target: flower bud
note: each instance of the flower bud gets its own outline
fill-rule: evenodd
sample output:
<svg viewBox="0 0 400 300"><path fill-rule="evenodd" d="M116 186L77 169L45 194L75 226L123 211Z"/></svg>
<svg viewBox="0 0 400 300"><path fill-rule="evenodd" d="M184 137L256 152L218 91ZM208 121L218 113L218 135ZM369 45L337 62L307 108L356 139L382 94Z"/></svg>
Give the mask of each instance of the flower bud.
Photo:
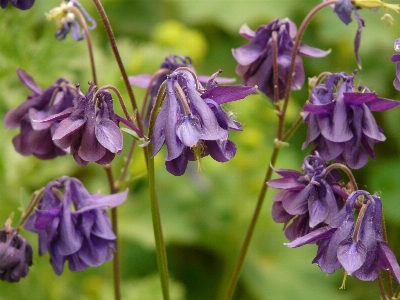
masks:
<svg viewBox="0 0 400 300"><path fill-rule="evenodd" d="M16 230L11 228L8 224L0 231L0 279L5 281L12 282L18 282L20 278L24 277L29 273L29 268L32 264L32 248L28 241L18 234Z"/></svg>

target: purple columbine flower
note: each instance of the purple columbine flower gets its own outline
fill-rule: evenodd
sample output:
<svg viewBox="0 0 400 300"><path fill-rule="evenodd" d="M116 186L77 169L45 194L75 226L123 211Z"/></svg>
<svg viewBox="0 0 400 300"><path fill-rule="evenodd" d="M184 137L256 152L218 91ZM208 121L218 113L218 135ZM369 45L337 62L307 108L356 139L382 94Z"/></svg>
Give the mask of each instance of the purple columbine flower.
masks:
<svg viewBox="0 0 400 300"><path fill-rule="evenodd" d="M153 144L153 156L159 152L162 146L166 144L169 153L165 156L167 170L172 174L178 176L184 174L189 160L200 160L200 158L210 154L213 159L220 162L225 162L233 158L236 152L236 145L228 139L229 129L240 130L241 124L232 120L228 114L220 106L225 103L241 99L255 92L255 88L246 86L217 86L215 78L220 72L215 73L207 84L208 89L205 90L189 71L180 70L169 75L166 81L166 97L156 119L151 140Z"/></svg>
<svg viewBox="0 0 400 300"><path fill-rule="evenodd" d="M376 93L372 92L366 87L359 87L357 93L354 84L354 79L355 73L348 75L345 73L335 73L326 77L325 83L317 85L313 90L310 97L310 101L306 103L303 109L304 113L304 120L308 125L307 139L303 145L304 150L310 143L314 143L314 147L325 161L334 160L341 162L345 162L350 168L357 169L362 167L368 162L368 156L375 160L375 154L373 149L374 143L380 142L386 139L381 128L377 124L371 112L376 111L380 112L385 111L400 105L400 102L383 98L379 98Z"/></svg>
<svg viewBox="0 0 400 300"><path fill-rule="evenodd" d="M340 176L336 170L326 173L326 165L322 158L317 153L314 155L310 155L305 158L302 168L303 172L293 171L295 170L279 169L274 171L283 177L282 178L271 180L267 182L268 186L282 190L283 191L275 195L273 199L272 216L275 222L285 224L285 235L291 241L308 233L322 225L330 224L333 218L335 218L341 208L347 196L339 184ZM293 220L291 224L287 226L291 220Z"/></svg>
<svg viewBox="0 0 400 300"><path fill-rule="evenodd" d="M112 96L109 92L104 90L99 92L94 99L94 94L97 88L91 81L88 91L85 96L77 85L78 98L76 107L68 109L60 113L49 116L38 121L45 124L48 122L61 121L52 136L54 143L63 149L69 149L74 158L80 165L85 166L90 162L95 162L101 164L109 164L114 158L116 153L120 153L122 148L122 135L116 115L113 110Z"/></svg>
<svg viewBox="0 0 400 300"><path fill-rule="evenodd" d="M72 35L74 40L77 41L84 39L85 35L84 30L80 27L79 23L76 19L75 15L70 9L70 7L75 7L81 11L82 15L92 24L87 28L90 30L94 30L97 25L95 21L84 8L79 2L78 0L63 0L60 6L53 9L47 14L47 20L56 20L57 26L57 30L55 35L58 40L64 40L72 28Z"/></svg>
<svg viewBox="0 0 400 300"><path fill-rule="evenodd" d="M24 10L30 9L33 5L35 1L36 0L0 0L0 5L2 8L6 8L10 2L14 7L15 7L19 9Z"/></svg>
<svg viewBox="0 0 400 300"><path fill-rule="evenodd" d="M112 259L115 248L115 241L116 237L112 230L108 215L104 210L121 204L127 197L128 191L110 195L90 194L84 187L80 181L74 178L62 177L48 184L34 214L29 217L25 226L27 230L38 234L39 240L39 255L43 255L48 251L50 255L50 261L56 274L61 275L66 261L68 261L70 270L75 272L84 270L91 266L98 266Z"/></svg>
<svg viewBox="0 0 400 300"><path fill-rule="evenodd" d="M259 90L266 94L269 98L274 99L273 64L272 33L277 32L278 56L277 60L278 68L278 83L279 99L284 99L285 93L293 49L294 44L293 40L297 33L296 25L288 19L281 20L275 19L268 25L259 26L255 33L247 25L243 25L239 32L244 37L251 41L245 45L233 50L233 56L239 63L236 69L236 73L242 77L243 84L252 86L257 85ZM324 51L301 44L296 59L292 86L292 90L300 90L305 80L304 68L301 56L316 57L322 57L327 55L331 51Z"/></svg>
<svg viewBox="0 0 400 300"><path fill-rule="evenodd" d="M34 121L50 115L58 113L74 105L74 94L69 88L65 87L66 80L61 78L54 84L45 90L42 90L37 84L32 77L20 69L17 69L17 73L22 83L28 87L33 93L28 97L26 101L17 108L9 111L4 118L4 126L10 129L20 127L20 133L13 138L13 144L17 152L23 155L33 155L41 159L52 159L66 154L66 152L56 145L52 139L52 134L55 130L59 122L53 122L45 124L41 124Z"/></svg>
<svg viewBox="0 0 400 300"><path fill-rule="evenodd" d="M285 245L291 248L299 247L308 244L317 243L318 247L317 255L312 262L317 263L321 270L328 273L333 273L342 266L349 275L353 275L357 278L364 281L372 281L377 279L379 270L385 270L389 269L399 284L400 282L400 268L393 252L383 237L382 228L382 204L380 198L375 195L370 195L368 192L359 190L349 195L346 204L331 223L327 226L322 227ZM357 221L355 223L354 214L355 207L359 207L358 200L360 196L364 198Z"/></svg>
<svg viewBox="0 0 400 300"><path fill-rule="evenodd" d="M6 224L0 232L0 280L11 282L17 282L28 274L29 268L32 264L32 255L33 253L32 248L28 241L18 234L17 230L11 228L9 224Z"/></svg>
<svg viewBox="0 0 400 300"><path fill-rule="evenodd" d="M156 100L159 89L162 84L167 78L167 76L177 69L180 68L187 68L195 72L192 62L191 57L185 57L178 55L169 55L164 61L161 65L159 70L154 74L142 74L129 77L129 80L132 85L138 86L144 88L148 88L151 84L150 95L150 100L146 115L145 122L146 128L149 124L150 114ZM210 76L198 76L199 82L205 84L210 80ZM235 81L235 79L227 78L221 78L221 76L218 80L219 83L230 83Z"/></svg>

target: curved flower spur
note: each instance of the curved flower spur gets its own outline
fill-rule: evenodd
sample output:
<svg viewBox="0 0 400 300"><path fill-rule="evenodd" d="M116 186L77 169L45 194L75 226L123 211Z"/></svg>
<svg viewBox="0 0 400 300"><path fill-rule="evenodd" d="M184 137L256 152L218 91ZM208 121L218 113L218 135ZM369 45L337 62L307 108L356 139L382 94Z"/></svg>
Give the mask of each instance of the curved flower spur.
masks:
<svg viewBox="0 0 400 300"><path fill-rule="evenodd" d="M161 109L156 105L154 109L159 112L155 120L151 138L153 145L153 157L159 152L162 146L166 144L169 153L165 156L167 170L172 174L178 176L184 174L188 161L200 160L204 156L209 155L218 162L228 162L236 153L236 145L228 139L229 129L240 130L241 124L234 121L220 106L225 103L241 99L255 92L255 87L239 85L235 86L218 86L214 78L221 72L215 73L208 82L205 89L200 84L194 72L188 69L179 69L167 77L165 85L165 98L161 104Z"/></svg>
<svg viewBox="0 0 400 300"><path fill-rule="evenodd" d="M120 153L122 149L122 134L118 125L119 123L113 109L112 96L108 91L102 90L95 95L97 87L91 82L88 92L84 95L80 90L79 84L77 87L78 97L76 107L69 108L60 113L52 115L36 122L51 122L61 120L52 137L56 145L63 149L69 149L74 158L80 165L85 166L90 162L95 162L101 164L109 164L114 158L116 153Z"/></svg>

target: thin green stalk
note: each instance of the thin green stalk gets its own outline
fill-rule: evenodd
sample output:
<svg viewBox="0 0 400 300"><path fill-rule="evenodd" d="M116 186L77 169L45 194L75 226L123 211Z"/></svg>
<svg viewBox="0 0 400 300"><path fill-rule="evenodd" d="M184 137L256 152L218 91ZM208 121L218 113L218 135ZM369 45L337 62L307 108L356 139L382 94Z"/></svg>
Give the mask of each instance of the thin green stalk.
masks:
<svg viewBox="0 0 400 300"><path fill-rule="evenodd" d="M91 42L91 38L89 30L85 19L80 10L74 6L71 6L67 9L77 15L79 19L85 33L85 38L87 42L89 55L91 68L92 76L93 81L96 86L97 84L97 78L95 64L94 60L93 47Z"/></svg>
<svg viewBox="0 0 400 300"><path fill-rule="evenodd" d="M115 242L115 250L113 260L113 277L114 299L117 300L121 300L121 286L120 265L118 240L118 228L117 207L111 208L111 221L112 229L117 238ZM110 165L105 165L104 168L106 172L110 188L111 193L114 194L118 192L118 188L115 183L115 182Z"/></svg>
<svg viewBox="0 0 400 300"><path fill-rule="evenodd" d="M340 163L335 163L328 166L325 171L325 177L331 170L336 169L340 169L344 171L349 178L353 188L353 191L357 191L358 190L358 186L354 177L354 176L351 171L348 167Z"/></svg>
<svg viewBox="0 0 400 300"><path fill-rule="evenodd" d="M292 53L291 62L287 83L284 102L282 110L282 119L279 125L280 129L277 131L283 133L283 129L285 116L289 101L295 71L295 67L296 57L298 54L300 43L306 28L314 15L323 8L337 2L337 0L329 0L318 5L306 16L301 25L296 36L295 43L293 47ZM281 139L282 135L278 135L278 139Z"/></svg>
<svg viewBox="0 0 400 300"><path fill-rule="evenodd" d="M128 77L118 49L111 25L108 18L106 13L102 5L100 0L93 0L94 3L99 13L105 27L110 43L113 52L121 73L125 85L133 108L134 109L138 127L142 133L144 131L143 125L138 112L138 106L131 86Z"/></svg>
<svg viewBox="0 0 400 300"><path fill-rule="evenodd" d="M285 116L289 101L293 79L296 58L298 54L300 43L305 30L312 17L320 10L324 7L337 2L337 0L330 0L320 4L313 9L306 17L301 25L297 35L293 49L290 68L283 107L278 115L279 121L277 132L277 138L273 151L271 155L270 164L268 167L258 198L255 210L250 224L246 233L246 235L240 251L236 266L229 284L227 293L224 299L226 300L230 300L234 293L240 274L255 228L259 216L261 211L268 188L265 182L269 181L272 175L272 170L271 165L274 165L278 156L280 148L281 147L277 142L281 142L285 141L284 137L289 138L294 131L293 125L289 132L285 136L284 131ZM294 126L297 126L299 125L297 121Z"/></svg>
<svg viewBox="0 0 400 300"><path fill-rule="evenodd" d="M156 192L155 181L154 160L151 156L152 152L152 143L147 147L148 153L148 176L150 193L151 209L152 218L153 224L154 235L156 244L156 250L158 267L162 290L164 300L170 300L169 291L168 268L166 250L162 230L160 214L159 210L159 206Z"/></svg>
<svg viewBox="0 0 400 300"><path fill-rule="evenodd" d="M386 292L385 291L383 282L380 272L378 272L378 283L381 295L381 297L383 300L387 300L388 299L386 295Z"/></svg>
<svg viewBox="0 0 400 300"><path fill-rule="evenodd" d="M240 251L236 266L231 278L226 295L224 299L226 300L230 300L233 295L240 275L247 252L254 232L255 227L263 205L266 193L268 189L266 182L269 181L272 175L272 170L271 165L274 165L279 153L280 147L275 146L271 155L270 161L270 165L267 170L266 174L263 181L262 187L259 194L255 210L250 224L246 233L246 235Z"/></svg>

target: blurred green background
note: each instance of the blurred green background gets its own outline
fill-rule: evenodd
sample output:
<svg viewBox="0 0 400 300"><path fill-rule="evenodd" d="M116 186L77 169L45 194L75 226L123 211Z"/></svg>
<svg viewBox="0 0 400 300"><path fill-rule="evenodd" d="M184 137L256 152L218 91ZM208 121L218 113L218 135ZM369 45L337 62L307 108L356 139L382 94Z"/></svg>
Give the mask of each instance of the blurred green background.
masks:
<svg viewBox="0 0 400 300"><path fill-rule="evenodd" d="M165 149L156 158L157 184L171 277L171 299L211 300L223 297L249 223L269 160L276 129L276 116L260 96L253 96L227 106L244 126L244 132L231 132L231 139L237 144L238 152L231 162L220 164L207 157L203 161L205 171L197 172L197 165L192 162L184 176L174 177L165 171L163 159ZM246 22L253 30L275 18L290 18L299 26L307 12L321 1L315 0L202 0L103 0L104 5L112 24L124 62L130 75L155 72L168 54L191 55L198 74L209 75L222 68L224 77L235 77L236 63L231 54L231 49L242 45L247 41L237 34L240 26ZM275 224L271 218L271 199L275 191L269 191L235 294L237 300L294 299L376 299L380 297L377 283L361 282L348 276L345 290L339 290L343 275L342 270L328 276L311 263L316 253L316 245L311 245L296 249L287 249L283 244L286 240L282 231L282 224ZM86 42L75 42L71 36L61 43L54 38L55 24L46 21L44 14L60 2L55 0L37 1L31 10L23 11L12 8L0 10L0 120L8 110L21 104L31 92L18 81L15 70L18 66L33 76L41 87L46 88L61 77L80 84L85 92L90 75ZM137 150L129 170L130 198L119 207L122 286L123 299L136 300L161 299L143 153ZM96 163L82 169L68 156L51 161L40 161L33 157L22 157L14 151L11 140L18 130L6 130L0 125L0 179L0 223L4 223L12 211L16 214L14 226L19 218L19 209L26 205L31 193L56 178L65 175L78 177L90 192L108 193L106 175ZM23 299L77 299L112 299L111 263L79 273L72 273L67 269L59 278L51 269L48 255L38 258L36 236L23 230L23 235L30 240L35 250L34 263L28 276L15 284L0 282L0 300ZM398 124L400 109L376 115L388 141L376 145L377 162L371 161L363 169L354 172L360 188L379 193L382 198L390 245L400 258L399 178L400 172ZM385 98L400 99L392 84L395 74L395 64L390 62L394 41L400 34L400 18L393 12L394 26L380 19L386 11L382 9L376 12L365 10L359 12L365 20L360 52L364 67L355 78L356 85L365 85ZM351 73L356 67L353 46L356 24L344 25L329 7L317 14L306 31L304 42L310 46L333 50L329 57L318 59L303 58L308 78L325 71ZM103 27L91 1L81 0L82 4L99 23L92 35L100 85L113 84L127 97ZM288 147L283 149L275 167L299 170L307 152L300 150L307 128L302 125ZM307 86L300 91L294 92L287 121L294 122L307 96ZM118 176L126 151L116 160L113 171ZM141 101L145 91L135 87L136 97ZM129 145L130 139L127 135L124 142Z"/></svg>

